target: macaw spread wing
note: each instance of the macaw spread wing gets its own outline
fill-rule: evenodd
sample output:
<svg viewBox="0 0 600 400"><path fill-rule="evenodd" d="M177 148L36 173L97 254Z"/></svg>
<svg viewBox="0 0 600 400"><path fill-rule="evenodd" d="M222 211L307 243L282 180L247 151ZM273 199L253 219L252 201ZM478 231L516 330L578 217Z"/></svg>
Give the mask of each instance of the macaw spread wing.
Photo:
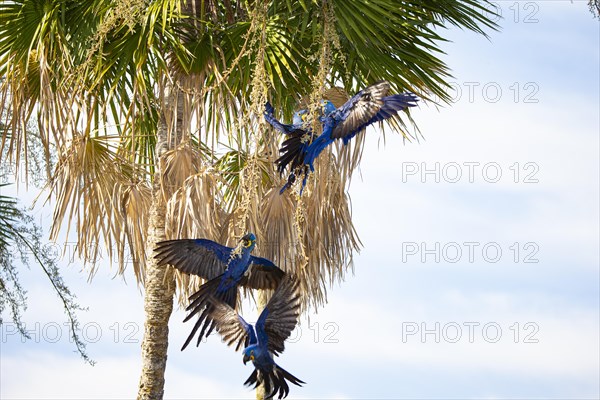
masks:
<svg viewBox="0 0 600 400"><path fill-rule="evenodd" d="M256 324L256 331L259 342L266 340L269 351L276 353L281 353L284 349L284 343L296 326L298 318L300 313L301 301L299 280L293 274L287 274L284 278L261 314Z"/></svg>
<svg viewBox="0 0 600 400"><path fill-rule="evenodd" d="M231 253L232 249L207 239L180 239L158 242L155 250L156 254L155 257L161 265L169 264L181 271L190 274L196 275L208 280L215 278L224 272Z"/></svg>

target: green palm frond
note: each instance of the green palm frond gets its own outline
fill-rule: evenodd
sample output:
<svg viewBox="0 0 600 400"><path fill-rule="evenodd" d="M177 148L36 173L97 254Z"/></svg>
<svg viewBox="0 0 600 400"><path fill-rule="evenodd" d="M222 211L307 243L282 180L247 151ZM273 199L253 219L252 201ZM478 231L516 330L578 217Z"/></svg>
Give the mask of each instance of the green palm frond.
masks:
<svg viewBox="0 0 600 400"><path fill-rule="evenodd" d="M223 198L225 202L227 211L231 212L240 198L241 183L242 175L247 168L248 159L249 155L245 151L230 150L217 160L215 167L219 173L224 183L223 192ZM262 187L269 187L273 184L271 176L272 165L264 158L258 159L258 166L260 173L260 177L259 182Z"/></svg>

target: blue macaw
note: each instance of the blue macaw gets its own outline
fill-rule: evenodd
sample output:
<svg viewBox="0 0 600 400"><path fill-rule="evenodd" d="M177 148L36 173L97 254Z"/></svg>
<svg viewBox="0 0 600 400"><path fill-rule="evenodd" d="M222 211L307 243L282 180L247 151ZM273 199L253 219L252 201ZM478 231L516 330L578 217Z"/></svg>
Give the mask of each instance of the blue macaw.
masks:
<svg viewBox="0 0 600 400"><path fill-rule="evenodd" d="M281 155L277 162L280 174L290 165L290 173L287 184L282 188L281 192L285 191L295 181L296 175L304 174L301 191L305 187L308 171L314 171L314 161L324 149L337 139L342 139L345 146L359 131L374 123L394 116L398 111L415 106L418 99L412 92L387 96L390 86L388 81L380 81L360 91L338 109L328 100L322 100L322 114L320 118L323 128L322 133L317 137L309 130L296 123L289 125L282 124L274 118L272 108L268 103L265 112L265 120L271 124L274 128L289 136L283 143L280 151ZM299 119L303 119L301 114Z"/></svg>
<svg viewBox="0 0 600 400"><path fill-rule="evenodd" d="M283 174L287 166L290 164L290 173L287 181L280 191L282 193L295 182L296 176L302 172L304 168L303 156L315 135L305 121L309 111L305 109L298 110L293 115L292 125L283 124L276 119L273 114L274 110L271 104L268 101L265 105L264 119L276 129L285 134L291 137L284 141L280 150L283 155L276 160L278 173ZM322 110L324 110L326 103L321 101ZM306 177L305 173L303 182L303 186L305 185Z"/></svg>
<svg viewBox="0 0 600 400"><path fill-rule="evenodd" d="M285 398L289 392L288 381L298 386L305 383L288 372L275 363L273 355L277 356L284 351L284 343L296 326L301 307L300 288L298 279L293 274L287 274L260 315L254 327L248 323L230 306L215 299L211 314L215 322L217 332L221 334L224 342L229 346L235 346L236 352L243 346L243 362L252 361L255 369L248 379L243 384L248 386L263 384L265 389L265 398L270 398L279 393L278 399Z"/></svg>
<svg viewBox="0 0 600 400"><path fill-rule="evenodd" d="M239 245L234 248L227 247L207 239L184 239L158 242L155 250L159 265L169 264L183 272L199 276L207 280L189 299L190 303L186 309L191 313L184 319L184 323L201 311L200 315L182 348L184 350L202 325L202 328L197 340L197 344L211 333L214 327L211 316L211 306L207 300L211 296L235 309L237 303L238 287L243 286L255 289L275 289L279 284L285 273L269 260L251 255L256 243L256 236L252 233L248 233L240 239Z"/></svg>

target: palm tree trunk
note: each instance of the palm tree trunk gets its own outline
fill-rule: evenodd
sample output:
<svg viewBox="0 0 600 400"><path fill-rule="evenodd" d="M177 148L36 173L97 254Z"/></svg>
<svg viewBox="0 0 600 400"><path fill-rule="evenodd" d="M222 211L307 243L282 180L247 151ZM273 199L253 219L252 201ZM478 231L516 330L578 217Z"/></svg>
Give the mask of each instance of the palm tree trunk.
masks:
<svg viewBox="0 0 600 400"><path fill-rule="evenodd" d="M142 371L139 384L138 399L162 399L164 395L165 376L168 346L168 323L173 307L175 288L174 276L170 267L159 266L153 256L156 243L165 239L166 199L172 188L163 187L162 173L163 173L162 157L166 152L174 147L182 138L183 121L183 94L177 85L173 86L170 79L165 79L163 90L163 97L161 119L158 127L155 159L155 172L153 184L153 202L150 212L147 240L147 260L146 264L144 309L145 313L144 336L142 344ZM184 0L182 4L184 13L194 16L198 16L204 2L197 0ZM173 111L176 118L173 122Z"/></svg>
<svg viewBox="0 0 600 400"><path fill-rule="evenodd" d="M150 212L146 249L147 258L146 263L144 285L145 289L144 302L145 319L144 328L144 337L142 343L142 369L138 391L138 399L163 399L168 345L168 322L172 312L175 289L175 285L173 273L168 266L159 266L153 256L155 244L160 241L165 239L165 224L166 208L165 191L162 185L162 157L172 145L176 130L180 130L181 124L177 124L169 136L169 121L173 120L167 116L173 111L172 105L179 91L175 91L167 82L164 94L165 100L157 132L155 171L153 183L153 200ZM177 101L177 123L181 120L183 111L182 102Z"/></svg>
<svg viewBox="0 0 600 400"><path fill-rule="evenodd" d="M257 301L257 305L258 313L260 314L267 304L269 299L268 300L267 292L263 290L259 290ZM259 385L256 389L256 400L269 400L273 397L267 397L265 392L264 385Z"/></svg>
<svg viewBox="0 0 600 400"><path fill-rule="evenodd" d="M144 336L142 344L142 371L139 384L138 399L162 399L164 392L164 375L166 366L168 343L168 323L173 307L173 301L175 286L172 273L167 273L167 266L158 266L156 260L152 258L154 245L157 241L164 240L164 228L166 207L161 191L155 187L160 185L159 180L155 180L154 186L153 203L150 212L149 229L147 242L148 258L146 266L144 308L146 317L144 325Z"/></svg>

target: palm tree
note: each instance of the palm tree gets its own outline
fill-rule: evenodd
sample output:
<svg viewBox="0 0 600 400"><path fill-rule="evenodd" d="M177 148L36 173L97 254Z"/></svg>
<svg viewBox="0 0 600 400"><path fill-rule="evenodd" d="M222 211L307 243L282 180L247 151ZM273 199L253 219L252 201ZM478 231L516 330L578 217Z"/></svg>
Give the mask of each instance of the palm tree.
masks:
<svg viewBox="0 0 600 400"><path fill-rule="evenodd" d="M80 256L89 262L93 274L101 242L119 261L119 273L127 266L126 254L132 254L134 274L145 289L145 332L142 347L143 368L139 391L139 398L162 398L168 339L168 322L176 289L182 299L200 283L156 265L151 253L155 242L166 238L205 237L229 244L244 232L252 231L258 235L259 254L300 275L306 306L315 308L326 302L326 288L334 281L343 280L361 243L351 221L347 185L360 159L360 140L320 156L315 175L301 198L291 192L280 197L278 190L282 183L272 167L280 139L267 128L261 116L264 103L268 98L286 119L300 103L315 111L319 99L325 96L340 104L352 93L377 80L388 79L395 91L414 91L426 100L436 97L447 101L449 69L439 57L442 28L453 25L484 35L484 28L495 28L487 1L386 1L308 0L277 2L146 0L98 0L91 2L63 0L13 0L0 3L0 107L11 135L1 141L12 160L27 159L25 122L36 118L47 156L56 151L58 164L47 172L54 205L52 238L76 225ZM387 124L409 138L403 120L395 119Z"/></svg>

